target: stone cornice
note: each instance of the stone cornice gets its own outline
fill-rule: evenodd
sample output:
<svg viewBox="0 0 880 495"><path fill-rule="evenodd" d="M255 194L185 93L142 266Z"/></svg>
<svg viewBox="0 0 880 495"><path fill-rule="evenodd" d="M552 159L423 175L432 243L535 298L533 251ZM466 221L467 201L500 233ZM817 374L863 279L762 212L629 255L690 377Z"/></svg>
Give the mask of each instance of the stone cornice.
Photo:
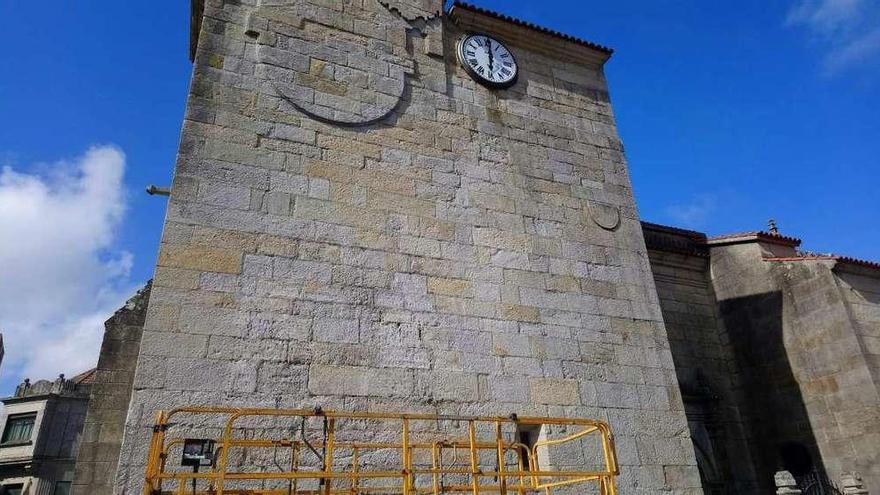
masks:
<svg viewBox="0 0 880 495"><path fill-rule="evenodd" d="M563 60L602 66L611 57L613 49L572 36L462 2L455 1L446 14L457 25L470 31L492 33L515 45L521 46L535 52ZM191 61L195 59L206 0L191 0L189 56Z"/></svg>
<svg viewBox="0 0 880 495"><path fill-rule="evenodd" d="M575 63L595 65L602 66L610 58L613 51L609 48L520 20L465 3L455 1L446 14L456 25L465 30L490 34L497 36L503 41L550 57Z"/></svg>
<svg viewBox="0 0 880 495"><path fill-rule="evenodd" d="M758 231L753 232L749 232L730 234L720 236L712 237L707 240L707 245L712 246L719 246L745 243L760 242L790 247L798 247L801 243L800 239L768 232Z"/></svg>

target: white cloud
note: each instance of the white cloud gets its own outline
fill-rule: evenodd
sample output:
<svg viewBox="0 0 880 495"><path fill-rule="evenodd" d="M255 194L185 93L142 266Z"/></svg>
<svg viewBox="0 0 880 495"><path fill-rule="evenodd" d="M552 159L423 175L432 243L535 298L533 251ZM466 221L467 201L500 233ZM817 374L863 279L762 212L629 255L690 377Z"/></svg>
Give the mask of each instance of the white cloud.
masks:
<svg viewBox="0 0 880 495"><path fill-rule="evenodd" d="M834 35L848 30L865 4L865 0L801 0L788 12L787 21L790 25L804 24L817 32L826 35Z"/></svg>
<svg viewBox="0 0 880 495"><path fill-rule="evenodd" d="M712 195L704 194L696 197L688 202L671 205L664 210L666 216L670 218L676 227L682 227L694 229L698 229L704 226L716 208L717 204L716 198Z"/></svg>
<svg viewBox="0 0 880 495"><path fill-rule="evenodd" d="M122 151L112 146L92 147L76 160L33 167L41 173L21 173L6 165L0 172L0 329L3 333L6 350L3 366L4 385L27 376L33 379L53 378L59 373L73 374L95 366L103 332L103 322L135 291L128 275L133 261L130 253L114 249L115 235L125 212L125 192L123 184L125 157Z"/></svg>
<svg viewBox="0 0 880 495"><path fill-rule="evenodd" d="M867 63L873 68L880 59L880 3L872 0L799 0L789 12L786 21L786 25L804 27L809 31L824 52L822 63L826 74L834 75Z"/></svg>
<svg viewBox="0 0 880 495"><path fill-rule="evenodd" d="M834 50L825 57L825 69L830 74L836 74L848 68L853 67L866 62L875 61L880 57L880 26L870 31L858 36L847 43L843 46Z"/></svg>

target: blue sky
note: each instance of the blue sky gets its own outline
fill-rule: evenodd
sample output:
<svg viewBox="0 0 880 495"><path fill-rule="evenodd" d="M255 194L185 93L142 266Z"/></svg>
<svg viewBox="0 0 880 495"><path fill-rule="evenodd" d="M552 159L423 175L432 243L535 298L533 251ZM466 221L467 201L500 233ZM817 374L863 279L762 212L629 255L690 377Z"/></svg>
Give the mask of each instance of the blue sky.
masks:
<svg viewBox="0 0 880 495"><path fill-rule="evenodd" d="M765 228L767 218L776 218L783 233L801 236L807 249L880 260L878 181L880 172L880 6L875 0L741 0L737 2L545 0L541 2L478 0L479 5L613 47L617 51L606 68L619 129L625 143L640 212L645 220L697 229L716 234ZM100 342L100 322L152 273L164 212L164 200L142 193L146 184L169 184L191 68L187 58L189 1L154 2L0 2L0 167L0 192L27 202L26 213L37 222L19 213L0 224L0 257L0 328L7 336L7 361L0 372L0 396L27 374L49 374L85 366ZM37 354L23 351L35 337L52 340L51 349ZM19 239L26 233L40 237L40 228L54 233L30 244ZM24 297L44 304L21 305Z"/></svg>

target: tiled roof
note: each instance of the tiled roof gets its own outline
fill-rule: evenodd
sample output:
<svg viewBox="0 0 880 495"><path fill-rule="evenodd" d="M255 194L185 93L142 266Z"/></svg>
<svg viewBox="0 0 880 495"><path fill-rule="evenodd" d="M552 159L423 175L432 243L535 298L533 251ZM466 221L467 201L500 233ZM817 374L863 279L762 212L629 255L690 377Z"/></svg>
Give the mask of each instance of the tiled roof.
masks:
<svg viewBox="0 0 880 495"><path fill-rule="evenodd" d="M75 385L85 384L89 384L94 383L96 375L97 368L93 368L73 377L71 380Z"/></svg>
<svg viewBox="0 0 880 495"><path fill-rule="evenodd" d="M729 234L711 237L706 237L705 233L642 221L642 226L648 248L699 256L708 256L706 248L713 244L722 244L744 242L761 241L795 247L801 245L801 239L763 231L755 231ZM765 261L775 262L798 261L819 261L828 260L851 265L876 269L880 269L880 262L873 261L832 254L818 254L800 253L795 256L783 257L764 257ZM661 234L670 234L665 237Z"/></svg>
<svg viewBox="0 0 880 495"><path fill-rule="evenodd" d="M704 233L646 222L641 223L647 249L693 256L704 257L708 257L708 250L706 246L706 236Z"/></svg>
<svg viewBox="0 0 880 495"><path fill-rule="evenodd" d="M643 221L641 223L644 228L680 235L684 235L696 239L701 239L705 240L707 237L705 233L680 228Z"/></svg>
<svg viewBox="0 0 880 495"><path fill-rule="evenodd" d="M603 52L609 55L613 53L613 49L570 35L544 27L519 19L483 8L469 3L458 1L454 1L447 11L451 14L456 7L458 7L476 12L524 27L578 44Z"/></svg>
<svg viewBox="0 0 880 495"><path fill-rule="evenodd" d="M838 262L867 267L869 268L880 269L880 262L877 262L868 260L864 260L846 256L836 256Z"/></svg>
<svg viewBox="0 0 880 495"><path fill-rule="evenodd" d="M820 261L827 260L874 269L880 269L880 262L869 261L846 256L829 254L827 255L803 255L791 257L768 257L764 258L765 261L778 262L809 261Z"/></svg>

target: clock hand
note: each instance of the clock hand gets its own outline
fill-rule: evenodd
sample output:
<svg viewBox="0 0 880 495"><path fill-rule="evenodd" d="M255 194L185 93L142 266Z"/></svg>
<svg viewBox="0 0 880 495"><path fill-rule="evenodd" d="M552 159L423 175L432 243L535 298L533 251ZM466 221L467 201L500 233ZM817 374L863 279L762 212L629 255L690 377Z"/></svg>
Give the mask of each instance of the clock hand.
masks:
<svg viewBox="0 0 880 495"><path fill-rule="evenodd" d="M492 48L492 44L491 39L487 38L487 42L489 58L489 69L490 73L494 72L493 66L494 62L494 56Z"/></svg>

